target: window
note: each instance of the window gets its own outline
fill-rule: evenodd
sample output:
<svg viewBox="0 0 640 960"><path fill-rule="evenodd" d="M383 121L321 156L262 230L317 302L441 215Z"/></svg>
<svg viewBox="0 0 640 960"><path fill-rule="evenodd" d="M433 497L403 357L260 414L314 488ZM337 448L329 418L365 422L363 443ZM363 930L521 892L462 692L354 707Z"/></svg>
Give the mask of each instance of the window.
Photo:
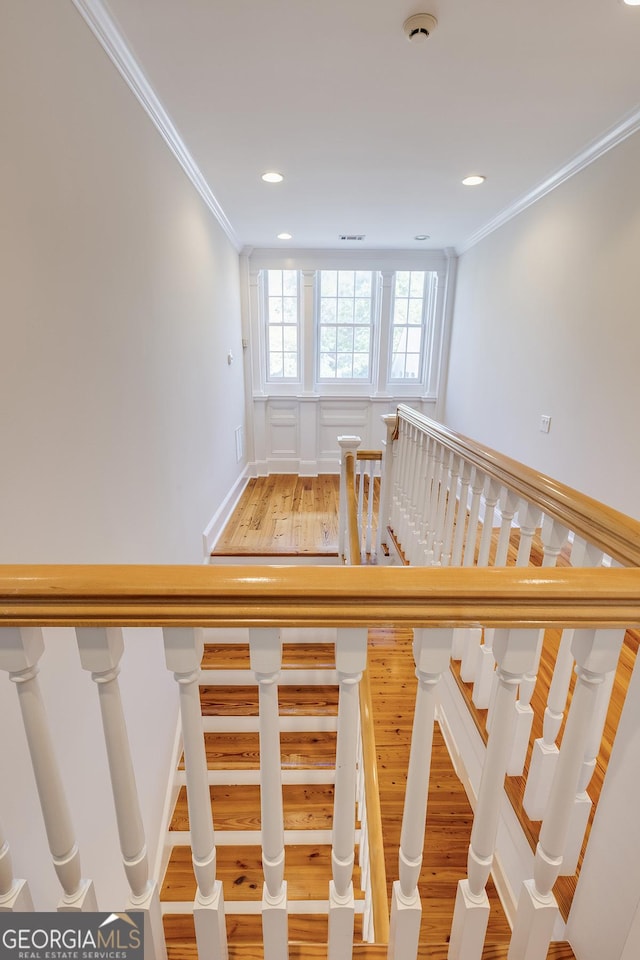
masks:
<svg viewBox="0 0 640 960"><path fill-rule="evenodd" d="M437 276L436 272L414 271L396 271L395 278L392 313L391 342L390 381L420 381L423 377L423 362L427 319L431 321L436 300Z"/></svg>
<svg viewBox="0 0 640 960"><path fill-rule="evenodd" d="M439 253L418 254L412 251L373 253L298 251L277 256L275 251L258 251L248 268L251 342L259 346L250 353L254 392L262 396L413 398L429 401L438 395L447 263Z"/></svg>
<svg viewBox="0 0 640 960"><path fill-rule="evenodd" d="M318 379L322 381L341 380L352 380L371 381L371 369L373 313L373 274L369 271L335 270L320 270L319 275L319 324Z"/></svg>
<svg viewBox="0 0 640 960"><path fill-rule="evenodd" d="M298 272L294 270L267 270L265 291L267 320L267 379L272 380L299 380L299 309Z"/></svg>

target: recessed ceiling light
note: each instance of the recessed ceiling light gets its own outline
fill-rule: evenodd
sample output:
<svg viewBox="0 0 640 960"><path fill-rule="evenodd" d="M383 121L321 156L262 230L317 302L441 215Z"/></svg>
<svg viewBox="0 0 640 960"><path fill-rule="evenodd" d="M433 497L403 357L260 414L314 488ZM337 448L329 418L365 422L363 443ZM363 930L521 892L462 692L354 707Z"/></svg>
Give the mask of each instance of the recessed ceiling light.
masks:
<svg viewBox="0 0 640 960"><path fill-rule="evenodd" d="M624 0L624 3L628 5L640 5L640 0Z"/></svg>
<svg viewBox="0 0 640 960"><path fill-rule="evenodd" d="M277 235L278 240L288 240L292 239L292 235L291 234L286 232L282 232Z"/></svg>
<svg viewBox="0 0 640 960"><path fill-rule="evenodd" d="M417 241L424 241L430 239L430 235L425 235L421 234L419 235L415 235L414 239Z"/></svg>
<svg viewBox="0 0 640 960"><path fill-rule="evenodd" d="M275 172L267 172L262 175L262 180L269 183L277 183L282 182L284 178L282 174Z"/></svg>
<svg viewBox="0 0 640 960"><path fill-rule="evenodd" d="M482 175L471 175L466 177L462 180L462 184L469 186L479 185L483 183L486 179L486 177Z"/></svg>

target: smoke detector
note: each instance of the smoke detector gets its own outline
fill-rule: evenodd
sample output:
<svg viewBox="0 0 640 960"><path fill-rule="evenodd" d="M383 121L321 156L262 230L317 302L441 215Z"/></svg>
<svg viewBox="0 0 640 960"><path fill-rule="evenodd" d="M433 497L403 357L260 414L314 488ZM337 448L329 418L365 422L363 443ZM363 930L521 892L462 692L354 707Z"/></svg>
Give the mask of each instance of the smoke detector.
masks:
<svg viewBox="0 0 640 960"><path fill-rule="evenodd" d="M432 14L420 13L411 16L404 22L403 29L409 41L414 42L421 42L427 39L435 30L437 26L437 20Z"/></svg>

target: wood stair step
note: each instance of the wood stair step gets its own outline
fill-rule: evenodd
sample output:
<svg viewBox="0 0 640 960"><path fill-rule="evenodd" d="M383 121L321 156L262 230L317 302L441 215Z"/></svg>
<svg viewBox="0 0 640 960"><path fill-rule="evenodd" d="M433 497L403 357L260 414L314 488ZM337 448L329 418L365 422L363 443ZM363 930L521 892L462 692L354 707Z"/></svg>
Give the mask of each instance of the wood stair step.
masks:
<svg viewBox="0 0 640 960"><path fill-rule="evenodd" d="M259 760L259 734L255 732L218 732L205 734L205 745L208 767L212 770L258 770L260 765ZM283 769L323 769L335 767L336 745L336 731L313 733L281 732L281 757ZM184 769L184 759L181 757L179 769Z"/></svg>
<svg viewBox="0 0 640 960"><path fill-rule="evenodd" d="M285 854L285 879L288 883L288 900L324 900L328 898L328 885L331 878L331 847L324 844L298 844L287 846ZM224 901L261 901L264 876L259 844L239 846L220 846L217 850L216 876L223 882ZM179 845L173 848L160 895L161 901L193 901L196 891L196 883L192 868L191 847ZM359 867L355 866L353 875L354 893L356 899L361 899Z"/></svg>
<svg viewBox="0 0 640 960"><path fill-rule="evenodd" d="M328 934L328 918L326 914L290 913L288 919L289 940L300 944L311 945L326 945ZM228 913L225 918L229 945L237 949L240 945L257 950L262 950L262 920L259 914L241 915ZM195 929L192 915L166 913L162 918L169 951L174 951L174 956L179 957L176 948L183 943L188 949L195 945ZM362 914L356 914L354 921L354 935L357 940L362 937Z"/></svg>
<svg viewBox="0 0 640 960"><path fill-rule="evenodd" d="M289 950L289 960L327 960L327 943L297 942L290 941ZM230 938L228 960L264 960L264 950L260 943L233 943ZM167 940L168 960L198 960L195 941L177 941ZM352 956L354 960L387 960L387 945L354 943ZM421 946L418 953L419 960L448 960L448 943ZM550 945L546 960L575 960L575 955L567 942L558 942ZM483 949L482 960L507 960L508 952L508 944L500 943L487 943ZM290 928L293 917L289 916Z"/></svg>
<svg viewBox="0 0 640 960"><path fill-rule="evenodd" d="M283 645L283 669L294 668L335 668L335 649L333 643L314 642L310 643L285 643ZM206 643L201 667L207 669L250 669L249 643Z"/></svg>
<svg viewBox="0 0 640 960"><path fill-rule="evenodd" d="M334 788L332 784L283 784L284 829L288 830L313 829L331 829L332 823ZM215 830L260 830L260 788L258 784L246 784L238 786L211 786L210 791ZM186 788L182 787L179 792L170 826L170 830L189 830Z"/></svg>
<svg viewBox="0 0 640 960"><path fill-rule="evenodd" d="M226 686L215 684L205 684L200 686L200 697L203 716L259 716L258 701L259 693L257 684ZM338 687L333 685L316 686L312 685L298 685L296 686L280 686L278 691L279 711L281 716L301 715L324 716L337 716L338 708Z"/></svg>

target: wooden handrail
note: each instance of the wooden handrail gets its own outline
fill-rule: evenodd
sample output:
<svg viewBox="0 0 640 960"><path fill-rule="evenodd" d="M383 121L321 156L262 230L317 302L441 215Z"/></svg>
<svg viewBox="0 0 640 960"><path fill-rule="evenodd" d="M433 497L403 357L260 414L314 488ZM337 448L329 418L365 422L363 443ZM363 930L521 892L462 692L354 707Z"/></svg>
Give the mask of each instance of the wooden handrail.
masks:
<svg viewBox="0 0 640 960"><path fill-rule="evenodd" d="M463 568L291 566L70 566L0 566L0 626L59 625L111 626L179 625L192 626L357 626L393 624L412 626L640 626L640 568Z"/></svg>
<svg viewBox="0 0 640 960"><path fill-rule="evenodd" d="M544 512L604 551L608 555L627 566L640 566L640 523L620 512L463 435L454 432L443 425L424 416L402 403L398 408L398 418L406 421L439 441L447 448L476 466L486 474L512 489L525 499L539 506Z"/></svg>
<svg viewBox="0 0 640 960"><path fill-rule="evenodd" d="M382 461L382 450L358 450L356 456L358 461Z"/></svg>
<svg viewBox="0 0 640 960"><path fill-rule="evenodd" d="M373 923L375 943L386 944L389 940L389 908L388 904L385 856L380 797L380 792L374 729L372 696L368 670L365 670L360 683L360 706L363 764L365 783L365 798L367 815L371 884Z"/></svg>
<svg viewBox="0 0 640 960"><path fill-rule="evenodd" d="M347 520L350 556L350 561L352 565L359 566L361 562L360 532L358 526L358 517L357 498L355 488L355 459L352 452L348 452L345 459L346 469L346 484Z"/></svg>

